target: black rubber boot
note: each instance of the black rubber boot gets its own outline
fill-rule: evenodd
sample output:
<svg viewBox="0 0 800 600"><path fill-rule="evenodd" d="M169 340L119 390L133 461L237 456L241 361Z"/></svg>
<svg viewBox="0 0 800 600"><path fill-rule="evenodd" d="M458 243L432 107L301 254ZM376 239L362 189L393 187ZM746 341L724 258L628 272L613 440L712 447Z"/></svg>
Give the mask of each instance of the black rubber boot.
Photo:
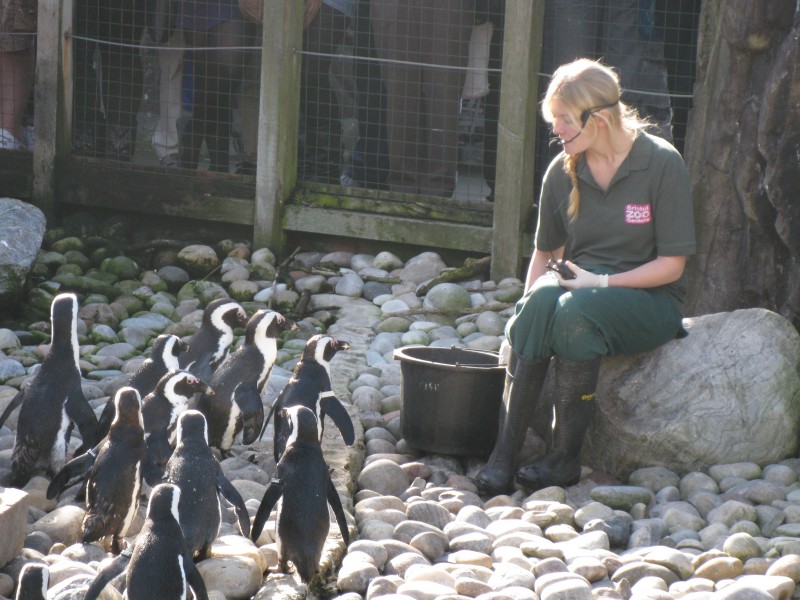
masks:
<svg viewBox="0 0 800 600"><path fill-rule="evenodd" d="M494 495L504 494L511 491L515 466L515 459L523 444L530 420L541 392L551 358L531 360L512 352L507 369L502 403L500 409L498 436L494 449L485 466L476 477L476 484L482 492Z"/></svg>
<svg viewBox="0 0 800 600"><path fill-rule="evenodd" d="M581 468L580 453L585 433L593 418L595 407L594 401L600 366L600 358L584 361L574 361L556 357L555 361L554 402L555 423L553 427L552 446L548 453L530 465L522 468L517 472L516 481L528 491L534 491L551 486L563 487L576 484L580 479Z"/></svg>

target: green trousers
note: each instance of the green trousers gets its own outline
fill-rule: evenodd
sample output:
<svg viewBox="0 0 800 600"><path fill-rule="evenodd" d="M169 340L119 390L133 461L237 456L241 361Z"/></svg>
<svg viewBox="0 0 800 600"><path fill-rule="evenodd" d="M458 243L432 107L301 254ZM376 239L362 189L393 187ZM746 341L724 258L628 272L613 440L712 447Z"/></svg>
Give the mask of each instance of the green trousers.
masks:
<svg viewBox="0 0 800 600"><path fill-rule="evenodd" d="M571 360L588 360L602 356L621 354L630 355L648 351L686 333L682 326L682 315L677 303L665 288L637 289L616 287L579 289L571 291L561 287L554 274L548 273L538 279L526 294L516 303L515 314L506 325L506 335L514 351L529 359L545 358L554 355Z"/></svg>

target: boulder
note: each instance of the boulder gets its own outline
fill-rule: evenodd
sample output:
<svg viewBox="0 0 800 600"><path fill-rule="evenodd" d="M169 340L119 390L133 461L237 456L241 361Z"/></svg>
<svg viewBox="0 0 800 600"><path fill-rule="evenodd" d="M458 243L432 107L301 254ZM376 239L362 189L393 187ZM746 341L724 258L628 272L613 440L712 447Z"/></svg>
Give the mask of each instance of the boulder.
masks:
<svg viewBox="0 0 800 600"><path fill-rule="evenodd" d="M34 263L43 240L46 222L44 214L36 207L26 202L9 198L0 198L0 308L15 307L21 298L28 274Z"/></svg>
<svg viewBox="0 0 800 600"><path fill-rule="evenodd" d="M789 320L769 310L754 308L687 318L683 323L690 335L672 341L651 352L629 357L614 357L603 360L597 392L597 414L583 445L583 463L623 478L639 467L664 466L677 473L696 472L716 463L754 462L763 466L796 455L800 430L800 335Z"/></svg>

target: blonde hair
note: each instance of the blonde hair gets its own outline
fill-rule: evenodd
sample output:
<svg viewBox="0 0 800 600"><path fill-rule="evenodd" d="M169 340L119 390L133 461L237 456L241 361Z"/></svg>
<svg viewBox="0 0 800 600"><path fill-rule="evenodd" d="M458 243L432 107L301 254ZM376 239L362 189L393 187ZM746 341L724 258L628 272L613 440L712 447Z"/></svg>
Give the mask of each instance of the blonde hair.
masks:
<svg viewBox="0 0 800 600"><path fill-rule="evenodd" d="M598 61L582 58L558 67L553 75L542 103L542 113L546 122L553 123L552 102L557 99L573 118L577 122L581 122L581 117L585 111L604 119L610 127L617 127L636 137L640 132L652 125L647 120L640 118L636 110L621 101L621 89L619 77L615 71ZM564 172L568 174L572 183L567 214L570 219L577 218L580 206L580 196L576 169L582 153L572 154L565 153L563 164ZM608 115L594 112L601 108L608 110Z"/></svg>

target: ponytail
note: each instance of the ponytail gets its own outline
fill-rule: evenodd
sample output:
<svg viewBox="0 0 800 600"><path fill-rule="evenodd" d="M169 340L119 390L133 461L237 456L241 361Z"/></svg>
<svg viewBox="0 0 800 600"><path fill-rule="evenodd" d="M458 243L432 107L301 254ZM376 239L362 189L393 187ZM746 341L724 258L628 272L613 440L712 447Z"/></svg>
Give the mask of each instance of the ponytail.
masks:
<svg viewBox="0 0 800 600"><path fill-rule="evenodd" d="M577 217L580 207L581 198L578 184L577 169L578 162L583 153L573 154L565 154L563 164L563 170L569 177L572 184L572 188L569 195L569 202L567 210L567 216L572 221Z"/></svg>

